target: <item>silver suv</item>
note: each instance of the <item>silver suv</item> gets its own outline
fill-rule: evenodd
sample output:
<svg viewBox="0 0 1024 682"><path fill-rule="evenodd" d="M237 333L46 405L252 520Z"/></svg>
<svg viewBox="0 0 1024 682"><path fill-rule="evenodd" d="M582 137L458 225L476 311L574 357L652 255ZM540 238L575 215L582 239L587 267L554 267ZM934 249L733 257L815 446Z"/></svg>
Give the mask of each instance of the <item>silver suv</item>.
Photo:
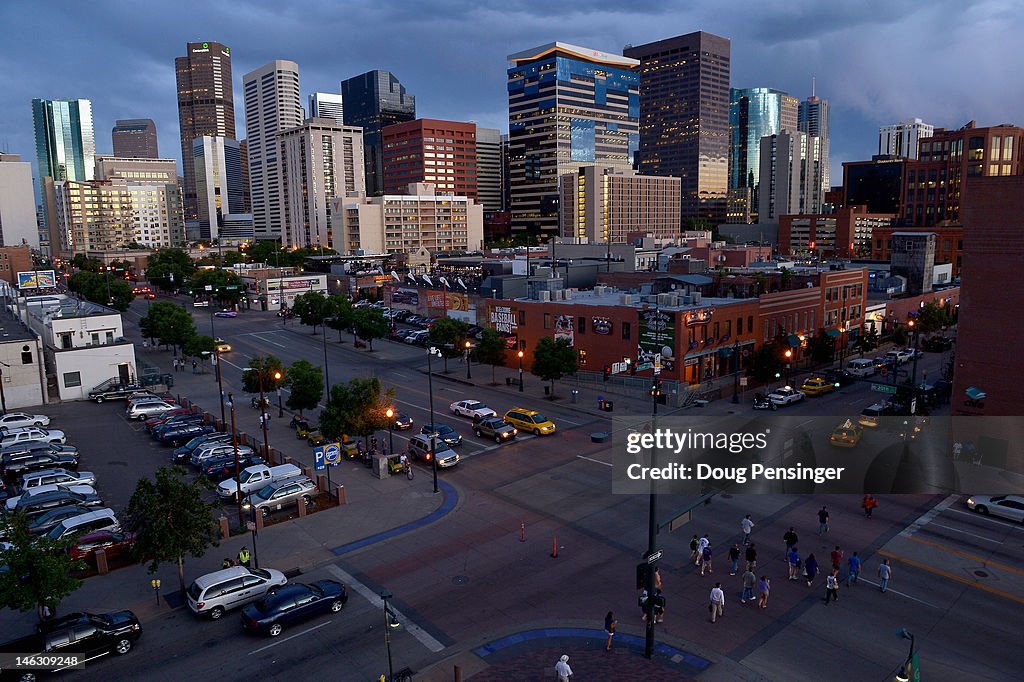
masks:
<svg viewBox="0 0 1024 682"><path fill-rule="evenodd" d="M459 462L460 456L446 445L440 438L436 438L436 452L431 452L431 436L420 434L409 439L408 452L415 459L421 460L429 465L436 454L438 468L444 468L454 466Z"/></svg>
<svg viewBox="0 0 1024 682"><path fill-rule="evenodd" d="M243 504L243 509L248 512L254 507L265 517L270 513L291 505L301 503L308 507L313 506L313 498L319 493L316 486L309 478L302 476L268 484L258 491L248 496Z"/></svg>
<svg viewBox="0 0 1024 682"><path fill-rule="evenodd" d="M242 606L258 599L275 589L287 583L287 578L279 571L272 569L245 568L241 565L217 571L197 578L186 591L187 601L190 610L197 615L205 615L215 620L220 618L226 610Z"/></svg>

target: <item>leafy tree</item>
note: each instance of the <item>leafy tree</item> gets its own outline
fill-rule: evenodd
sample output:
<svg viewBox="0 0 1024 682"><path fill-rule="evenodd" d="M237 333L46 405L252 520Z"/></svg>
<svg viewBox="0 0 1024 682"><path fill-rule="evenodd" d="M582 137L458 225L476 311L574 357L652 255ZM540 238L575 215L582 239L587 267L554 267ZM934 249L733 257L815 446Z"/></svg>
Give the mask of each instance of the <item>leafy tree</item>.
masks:
<svg viewBox="0 0 1024 682"><path fill-rule="evenodd" d="M79 254L75 254L71 260L71 265L75 268L81 271L99 272L102 262L97 259L88 257L84 254L80 253Z"/></svg>
<svg viewBox="0 0 1024 682"><path fill-rule="evenodd" d="M916 322L916 326L919 333L930 334L952 324L952 318L948 307L936 301L931 301L918 310L915 318Z"/></svg>
<svg viewBox="0 0 1024 682"><path fill-rule="evenodd" d="M185 356L203 359L211 357L216 353L216 344L214 339L207 335L202 335L196 334L189 338L182 346L182 352Z"/></svg>
<svg viewBox="0 0 1024 682"><path fill-rule="evenodd" d="M771 342L764 344L754 352L750 362L746 368L746 373L762 383L769 383L774 380L776 374L781 374L784 367L784 345L781 339L777 339Z"/></svg>
<svg viewBox="0 0 1024 682"><path fill-rule="evenodd" d="M492 365L492 385L496 384L495 375L495 367L500 366L505 366L507 358L507 343L500 333L493 329L487 327L482 333L474 351L477 361L484 364Z"/></svg>
<svg viewBox="0 0 1024 682"><path fill-rule="evenodd" d="M180 249L161 249L149 257L146 270L146 279L162 289L167 290L173 290L185 286L188 280L196 269L194 264L188 253Z"/></svg>
<svg viewBox="0 0 1024 682"><path fill-rule="evenodd" d="M352 316L354 329L358 337L368 342L370 351L372 351L372 344L374 339L383 338L388 332L390 326L382 311L376 308L370 307L365 307L355 311Z"/></svg>
<svg viewBox="0 0 1024 682"><path fill-rule="evenodd" d="M296 296L292 308L293 312L298 316L303 324L312 326L312 332L315 336L317 326L323 324L325 320L333 314L330 300L321 293L314 291L310 291Z"/></svg>
<svg viewBox="0 0 1024 682"><path fill-rule="evenodd" d="M856 348L863 358L865 353L869 352L877 348L879 341L879 336L877 330L872 324L857 337Z"/></svg>
<svg viewBox="0 0 1024 682"><path fill-rule="evenodd" d="M197 334L191 314L179 305L166 301L161 301L151 305L146 317L140 319L140 327L144 335L158 340L162 344L177 348L182 346Z"/></svg>
<svg viewBox="0 0 1024 682"><path fill-rule="evenodd" d="M339 343L342 343L342 332L352 328L353 324L353 317L354 309L348 297L340 294L334 294L328 297L329 307L332 313L323 323L329 327L338 331L339 335Z"/></svg>
<svg viewBox="0 0 1024 682"><path fill-rule="evenodd" d="M240 277L233 272L220 269L206 269L198 271L190 278L189 285L197 295L205 291L206 286L212 286L213 297L223 305L236 303L243 294Z"/></svg>
<svg viewBox="0 0 1024 682"><path fill-rule="evenodd" d="M243 390L249 393L260 393L260 381L262 376L262 388L264 393L270 393L276 390L284 378L284 368L280 360L271 354L266 356L255 356L250 361L247 370L243 372ZM281 374L281 379L275 378L275 374Z"/></svg>
<svg viewBox="0 0 1024 682"><path fill-rule="evenodd" d="M331 389L331 397L327 407L321 412L319 424L321 433L330 440L341 439L343 435L359 436L365 439L377 431L388 428L387 408L394 404L394 393L391 389L382 395L382 387L378 377L350 379L347 383L334 384Z"/></svg>
<svg viewBox="0 0 1024 682"><path fill-rule="evenodd" d="M85 270L74 274L69 280L67 288L88 300L101 305L108 305L120 311L126 311L134 297L131 285L122 279L114 277L110 272L96 272Z"/></svg>
<svg viewBox="0 0 1024 682"><path fill-rule="evenodd" d="M258 241L248 249L249 254L253 261L259 263L265 263L269 266L277 267L282 261L282 257L287 251L282 249L279 241L262 240L264 241Z"/></svg>
<svg viewBox="0 0 1024 682"><path fill-rule="evenodd" d="M906 328L902 325L897 325L889 339L897 346L905 346L908 339Z"/></svg>
<svg viewBox="0 0 1024 682"><path fill-rule="evenodd" d="M19 513L7 517L3 522L4 540L11 546L0 553L0 606L24 612L35 610L42 623L44 606L53 611L61 600L76 591L81 585L81 581L71 577L72 573L85 567L84 561L73 560L66 551L67 540L53 540L45 536L34 536L29 533L27 517Z"/></svg>
<svg viewBox="0 0 1024 682"><path fill-rule="evenodd" d="M706 218L688 217L683 225L683 231L711 231L712 229L711 223Z"/></svg>
<svg viewBox="0 0 1024 682"><path fill-rule="evenodd" d="M299 416L303 417L303 411L314 409L319 403L323 396L324 388L322 368L312 365L308 360L298 360L289 367L285 375L284 382L290 389L290 393L286 403L289 409L299 411Z"/></svg>
<svg viewBox="0 0 1024 682"><path fill-rule="evenodd" d="M819 363L831 362L835 355L835 342L833 337L829 336L822 327L808 341L808 348L812 361Z"/></svg>
<svg viewBox="0 0 1024 682"><path fill-rule="evenodd" d="M755 287L754 293L757 294L765 293L767 290L767 285L768 281L766 277L761 273L756 273L753 278L753 280Z"/></svg>
<svg viewBox="0 0 1024 682"><path fill-rule="evenodd" d="M162 563L173 562L177 563L180 588L184 593L184 556L202 557L209 545L216 546L219 527L212 513L212 506L205 501L202 476L191 482L181 479L186 473L181 467L163 467L156 471L155 480L141 477L129 502L124 525L135 534L134 556L141 561L149 561L148 571L153 574Z"/></svg>
<svg viewBox="0 0 1024 682"><path fill-rule="evenodd" d="M554 382L564 375L575 373L578 369L576 352L567 339L560 339L556 340L550 337L542 337L535 348L531 372L543 380L551 381L551 396L554 397Z"/></svg>
<svg viewBox="0 0 1024 682"><path fill-rule="evenodd" d="M444 373L448 372L448 359L459 357L464 350L468 326L465 322L447 317L443 317L436 321L429 331L429 344L438 348L444 359Z"/></svg>
<svg viewBox="0 0 1024 682"><path fill-rule="evenodd" d="M784 290L788 290L793 279L793 272L787 268L782 268L780 274L780 278L781 288Z"/></svg>

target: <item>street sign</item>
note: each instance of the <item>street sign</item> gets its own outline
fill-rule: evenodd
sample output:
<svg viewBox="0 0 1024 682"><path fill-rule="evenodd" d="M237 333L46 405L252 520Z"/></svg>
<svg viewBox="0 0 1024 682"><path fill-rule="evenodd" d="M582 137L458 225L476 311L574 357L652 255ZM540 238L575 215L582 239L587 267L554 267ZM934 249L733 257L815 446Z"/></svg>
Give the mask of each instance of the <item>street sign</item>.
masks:
<svg viewBox="0 0 1024 682"><path fill-rule="evenodd" d="M644 371L653 368L653 363L646 362L644 363L639 363L637 366L637 371Z"/></svg>
<svg viewBox="0 0 1024 682"><path fill-rule="evenodd" d="M205 290L207 291L211 291L213 290L213 286L208 284L209 285L205 285Z"/></svg>
<svg viewBox="0 0 1024 682"><path fill-rule="evenodd" d="M336 442L335 443L331 443L324 446L324 458L327 465L336 466L340 463L341 457L341 450L340 443Z"/></svg>
<svg viewBox="0 0 1024 682"><path fill-rule="evenodd" d="M657 550L653 553L645 556L647 564L652 564L658 561L663 555L663 550Z"/></svg>
<svg viewBox="0 0 1024 682"><path fill-rule="evenodd" d="M748 378L746 377L740 377L739 380L739 385L742 387L746 387L748 384Z"/></svg>
<svg viewBox="0 0 1024 682"><path fill-rule="evenodd" d="M313 448L314 456L314 467L316 471L321 471L326 469L326 465L324 455L324 447L320 446L320 447Z"/></svg>
<svg viewBox="0 0 1024 682"><path fill-rule="evenodd" d="M876 392L888 394L897 394L897 387L892 385L877 383L872 383L871 390Z"/></svg>
<svg viewBox="0 0 1024 682"><path fill-rule="evenodd" d="M653 360L653 364L654 374L657 375L661 373L662 367L662 358L661 354L655 354Z"/></svg>
<svg viewBox="0 0 1024 682"><path fill-rule="evenodd" d="M627 364L624 362L616 362L612 364L612 373L615 374L625 372L627 368Z"/></svg>
<svg viewBox="0 0 1024 682"><path fill-rule="evenodd" d="M246 522L246 528L251 532L256 530L256 523L250 520Z"/></svg>

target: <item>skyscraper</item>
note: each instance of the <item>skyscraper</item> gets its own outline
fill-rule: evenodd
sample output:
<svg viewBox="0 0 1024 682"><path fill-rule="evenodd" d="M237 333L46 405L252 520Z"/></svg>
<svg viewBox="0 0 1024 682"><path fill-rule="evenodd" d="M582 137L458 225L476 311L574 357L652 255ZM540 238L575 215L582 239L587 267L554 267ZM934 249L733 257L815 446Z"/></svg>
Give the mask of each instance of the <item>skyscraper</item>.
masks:
<svg viewBox="0 0 1024 682"><path fill-rule="evenodd" d="M245 99L246 132L252 212L256 237L264 239L281 239L284 227L282 200L283 185L281 179L280 158L278 134L302 125L304 114L300 98L298 65L293 61L275 60L243 76Z"/></svg>
<svg viewBox="0 0 1024 682"><path fill-rule="evenodd" d="M112 131L113 156L120 158L140 158L159 159L159 154L156 127L153 119L126 119L116 121Z"/></svg>
<svg viewBox="0 0 1024 682"><path fill-rule="evenodd" d="M40 234L36 219L36 207L33 198L32 168L30 163L21 161L20 155L0 153L0 246L18 246L24 244L36 249L40 248Z"/></svg>
<svg viewBox="0 0 1024 682"><path fill-rule="evenodd" d="M37 205L45 207L41 214L44 228L51 226L54 218L50 210L52 204L44 201L44 178L50 177L55 181L86 181L92 179L94 171L95 143L91 104L90 100L53 100L33 99L32 104L38 178L36 185Z"/></svg>
<svg viewBox="0 0 1024 682"><path fill-rule="evenodd" d="M502 156L502 135L498 129L476 127L476 163L477 185L477 200L483 207L485 213L498 212L504 210L503 198L505 177Z"/></svg>
<svg viewBox="0 0 1024 682"><path fill-rule="evenodd" d="M695 32L623 50L625 55L641 61L637 72L640 77L640 123L639 172L645 175L677 176L682 179L681 219L704 218L715 224L724 221L728 186L730 75L730 40L705 32Z"/></svg>
<svg viewBox="0 0 1024 682"><path fill-rule="evenodd" d="M904 120L892 125L880 127L879 132L879 138L878 155L883 155L913 159L918 159L918 139L932 137L934 130L934 126L926 123L919 118L908 120Z"/></svg>
<svg viewBox="0 0 1024 682"><path fill-rule="evenodd" d="M241 154L238 141L232 139L213 136L203 136L193 140L193 156L196 182L199 231L200 239L217 239L219 235L220 220L224 215L244 213Z"/></svg>
<svg viewBox="0 0 1024 682"><path fill-rule="evenodd" d="M386 126L416 119L415 97L409 94L394 75L387 71L374 70L341 82L342 97L344 104L344 124L363 127L366 189L369 195L380 195L384 193L382 131Z"/></svg>
<svg viewBox="0 0 1024 682"><path fill-rule="evenodd" d="M760 142L761 138L779 133L783 130L797 131L798 100L783 92L767 88L757 88L735 89L731 90L730 105L730 168L729 189L748 189L739 196L748 197L749 203L743 214L749 213L751 222L756 222L759 198L758 193L760 171Z"/></svg>
<svg viewBox="0 0 1024 682"><path fill-rule="evenodd" d="M477 161L476 124L472 123L426 119L416 120L384 127L381 134L384 166L384 194L401 194L413 183L428 183L434 186L437 195L449 194L477 199Z"/></svg>
<svg viewBox="0 0 1024 682"><path fill-rule="evenodd" d="M802 132L820 138L821 162L820 178L821 184L821 196L831 189L830 180L830 164L829 149L830 145L829 128L829 106L827 101L821 99L813 94L804 101L800 102L798 112L798 129Z"/></svg>
<svg viewBox="0 0 1024 682"><path fill-rule="evenodd" d="M821 162L821 138L799 131L784 131L761 139L760 162L759 223L778 223L780 216L786 214L818 214L823 200L821 173L824 167Z"/></svg>
<svg viewBox="0 0 1024 682"><path fill-rule="evenodd" d="M509 137L512 231L522 233L556 235L559 228L559 176L574 172L583 164L628 168L639 137L639 78L633 70L639 63L634 59L560 42L554 42L508 56L513 65L508 69Z"/></svg>
<svg viewBox="0 0 1024 682"><path fill-rule="evenodd" d="M309 105L308 118L327 118L335 120L338 125L342 125L344 122L343 110L344 111L342 94L316 92L309 95Z"/></svg>
<svg viewBox="0 0 1024 682"><path fill-rule="evenodd" d="M192 143L195 138L205 136L216 136L236 139L230 48L220 43L214 42L187 43L186 55L175 59L182 161L184 182L183 197L186 221L198 219L195 178L193 166Z"/></svg>

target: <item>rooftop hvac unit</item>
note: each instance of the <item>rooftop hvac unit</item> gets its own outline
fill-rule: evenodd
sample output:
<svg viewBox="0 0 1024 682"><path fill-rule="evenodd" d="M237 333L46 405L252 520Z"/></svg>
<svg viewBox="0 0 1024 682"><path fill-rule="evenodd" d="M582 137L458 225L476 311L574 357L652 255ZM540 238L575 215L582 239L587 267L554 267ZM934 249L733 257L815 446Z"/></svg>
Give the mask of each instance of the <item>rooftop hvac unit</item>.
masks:
<svg viewBox="0 0 1024 682"><path fill-rule="evenodd" d="M594 295L597 297L603 297L607 292L607 287L602 285L598 285L594 287Z"/></svg>
<svg viewBox="0 0 1024 682"><path fill-rule="evenodd" d="M619 301L620 305L624 305L629 306L633 303L631 294L621 294L619 297Z"/></svg>
<svg viewBox="0 0 1024 682"><path fill-rule="evenodd" d="M699 305L701 302L702 298L702 294L698 291L694 291L692 295L693 299L693 303Z"/></svg>
<svg viewBox="0 0 1024 682"><path fill-rule="evenodd" d="M539 300L542 302L547 302L551 301L551 292L546 290L542 290L538 292L539 294Z"/></svg>
<svg viewBox="0 0 1024 682"><path fill-rule="evenodd" d="M683 305L690 305L694 302L692 296L686 295L685 295L681 297L681 298Z"/></svg>
<svg viewBox="0 0 1024 682"><path fill-rule="evenodd" d="M671 305L671 294L666 293L662 293L657 295L657 302L659 306L667 306Z"/></svg>
<svg viewBox="0 0 1024 682"><path fill-rule="evenodd" d="M679 306L679 296L675 294L669 295L669 301L668 306L673 308Z"/></svg>

